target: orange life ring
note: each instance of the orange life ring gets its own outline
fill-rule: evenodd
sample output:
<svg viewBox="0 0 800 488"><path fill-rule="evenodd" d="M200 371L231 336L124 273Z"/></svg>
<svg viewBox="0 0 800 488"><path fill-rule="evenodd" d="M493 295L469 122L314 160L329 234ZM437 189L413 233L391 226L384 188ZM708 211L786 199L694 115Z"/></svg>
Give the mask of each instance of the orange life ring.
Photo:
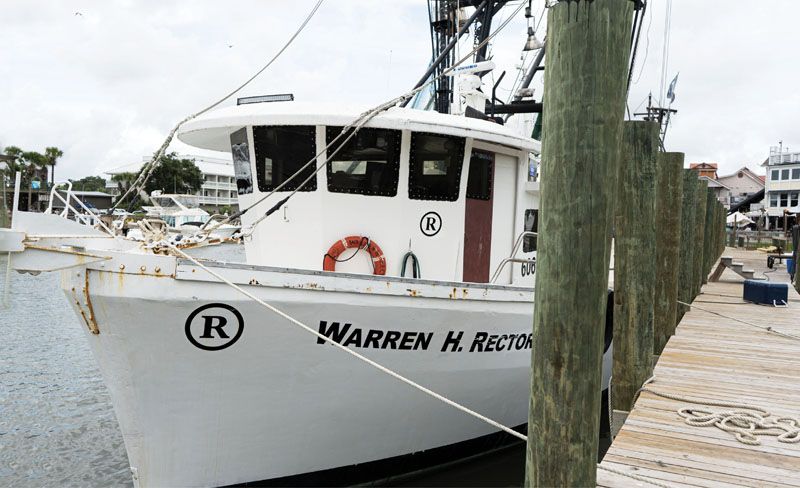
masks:
<svg viewBox="0 0 800 488"><path fill-rule="evenodd" d="M386 259L380 247L366 236L362 236L352 235L335 242L329 249L324 257L323 264L323 270L328 271L335 271L339 256L347 249L353 248L366 250L370 254L373 265L373 275L385 275L386 271ZM357 249L354 253L358 253Z"/></svg>

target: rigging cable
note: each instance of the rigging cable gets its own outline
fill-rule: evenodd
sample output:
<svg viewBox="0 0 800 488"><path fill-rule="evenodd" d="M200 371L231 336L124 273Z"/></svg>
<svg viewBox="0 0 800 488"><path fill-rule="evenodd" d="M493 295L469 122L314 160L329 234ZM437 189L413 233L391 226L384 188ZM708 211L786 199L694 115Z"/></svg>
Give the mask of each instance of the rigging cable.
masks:
<svg viewBox="0 0 800 488"><path fill-rule="evenodd" d="M153 157L142 169L134 182L109 210L110 214L125 198L139 186L143 189L145 184L159 163L165 152L181 125L205 113L219 105L248 85L278 59L281 55L292 43L295 39L302 31L320 7L324 0L318 0L312 9L294 33L283 46L271 59L246 81L217 101L196 113L189 116L180 121L169 133L167 137Z"/></svg>
<svg viewBox="0 0 800 488"><path fill-rule="evenodd" d="M648 57L649 52L650 36L650 32L652 24L652 10L654 9L649 9L648 24L646 35L645 53L643 60L641 64L641 68L636 80L633 84L638 84L644 72L645 65Z"/></svg>
<svg viewBox="0 0 800 488"><path fill-rule="evenodd" d="M447 69L437 76L431 78L426 82L406 93L394 98L363 113L350 124L342 128L341 132L328 144L306 163L274 189L247 207L233 214L220 222L215 226L202 231L208 234L212 232L217 228L241 216L283 188L320 158L344 136L349 130L353 129L340 145L333 150L329 156L325 157L312 173L301 182L278 206L282 205L299 191L326 166L328 161L338 153L355 135L366 123L379 114L409 99L439 79L446 76L460 65L503 30L506 26L523 7L525 3L521 3L511 16L507 19L493 32L477 46ZM242 233L246 237L251 235L256 226L262 221L269 216L271 211L254 221L251 225L248 233Z"/></svg>
<svg viewBox="0 0 800 488"><path fill-rule="evenodd" d="M634 25L631 40L631 56L626 91L626 107L627 108L629 120L631 117L628 100L634 70L636 64L636 60L643 23L647 7L647 1L645 0L642 4L641 9L637 9L634 21Z"/></svg>
<svg viewBox="0 0 800 488"><path fill-rule="evenodd" d="M665 20L663 42L662 55L661 75L659 97L659 104L662 108L664 105L665 90L668 66L669 62L669 48L671 29L671 22L672 0L666 0L665 7Z"/></svg>

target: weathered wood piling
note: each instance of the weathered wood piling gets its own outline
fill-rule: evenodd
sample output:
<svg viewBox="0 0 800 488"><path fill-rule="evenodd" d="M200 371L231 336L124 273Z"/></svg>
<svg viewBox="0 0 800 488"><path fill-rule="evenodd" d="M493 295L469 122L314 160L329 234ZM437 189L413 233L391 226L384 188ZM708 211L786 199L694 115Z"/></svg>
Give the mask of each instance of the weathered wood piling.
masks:
<svg viewBox="0 0 800 488"><path fill-rule="evenodd" d="M622 153L617 174L615 213L614 317L613 338L614 353L612 371L614 393L612 399L612 409L620 411L628 411L633 402L634 394L651 373L653 349L653 328L656 264L655 186L657 161L659 146L659 126L658 122L634 121L625 121L624 126Z"/></svg>
<svg viewBox="0 0 800 488"><path fill-rule="evenodd" d="M655 216L656 220L656 283L654 307L653 355L659 355L670 337L674 334L677 316L678 282L680 263L682 206L683 200L683 174L684 154L675 152L659 153L657 161L656 198Z"/></svg>
<svg viewBox="0 0 800 488"><path fill-rule="evenodd" d="M594 486L596 479L596 459L599 435L602 348L608 281L609 238L613 213L613 181L620 154L633 5L629 0L596 0L575 2L561 2L548 9L548 52L543 105L543 174L548 174L541 191L541 216L538 245L532 361L532 372L525 486Z"/></svg>
<svg viewBox="0 0 800 488"><path fill-rule="evenodd" d="M693 287L693 257L696 245L694 238L695 234L695 197L696 189L699 183L695 172L688 169L683 169L683 191L681 225L679 274L678 283L678 300L684 303L690 303L694 297L692 293ZM685 305L679 305L675 323L679 322L688 309Z"/></svg>
<svg viewBox="0 0 800 488"><path fill-rule="evenodd" d="M706 194L706 211L704 227L703 226L704 233L703 258L701 284L707 283L707 278L716 257L716 250L717 230L716 223L718 219L717 200L713 189L708 188Z"/></svg>
<svg viewBox="0 0 800 488"><path fill-rule="evenodd" d="M694 198L695 204L695 219L694 223L695 227L694 240L695 251L693 254L693 268L692 291L691 296L692 300L699 295L703 283L704 255L704 246L705 232L704 232L706 212L708 181L704 179L698 180Z"/></svg>

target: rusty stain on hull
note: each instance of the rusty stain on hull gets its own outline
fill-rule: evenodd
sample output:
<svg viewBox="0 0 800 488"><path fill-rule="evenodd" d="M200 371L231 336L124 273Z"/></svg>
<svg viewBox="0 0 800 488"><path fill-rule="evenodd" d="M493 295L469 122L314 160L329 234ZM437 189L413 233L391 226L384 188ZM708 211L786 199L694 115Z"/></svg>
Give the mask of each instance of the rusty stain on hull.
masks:
<svg viewBox="0 0 800 488"><path fill-rule="evenodd" d="M84 285L81 290L83 295L84 303L82 303L78 294L74 286L71 289L74 301L87 327L92 334L96 335L100 333L95 317L94 312L89 293L89 287L88 270L84 270ZM83 309L85 305L86 310Z"/></svg>

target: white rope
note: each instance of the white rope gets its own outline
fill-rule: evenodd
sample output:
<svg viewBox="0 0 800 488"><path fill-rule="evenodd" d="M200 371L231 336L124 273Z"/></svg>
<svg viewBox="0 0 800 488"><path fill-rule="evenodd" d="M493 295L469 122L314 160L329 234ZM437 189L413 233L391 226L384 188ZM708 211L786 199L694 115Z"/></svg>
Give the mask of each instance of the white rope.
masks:
<svg viewBox="0 0 800 488"><path fill-rule="evenodd" d="M478 419L523 441L528 441L526 436L514 430L437 393L390 369L366 357L359 353L336 342L270 304L260 299L251 293L230 281L220 275L170 243L165 244L181 256L187 259L211 275L240 293L251 299L260 305L285 319L321 340L329 343L344 352L360 360L382 372L446 404Z"/></svg>
<svg viewBox="0 0 800 488"><path fill-rule="evenodd" d="M800 340L800 336L797 336L772 329L772 326L764 326L756 324L737 318L725 315L721 313L699 307L693 304L686 303L678 300L677 303L682 305L715 315L747 325L769 332L788 338L796 340Z"/></svg>
<svg viewBox="0 0 800 488"><path fill-rule="evenodd" d="M277 53L260 69L246 81L223 97L202 110L187 117L180 121L169 133L167 137L153 157L142 170L134 182L122 196L117 201L111 208L111 210L115 209L128 195L138 187L144 187L144 185L160 162L161 157L163 157L167 148L173 139L176 132L184 123L203 114L219 105L245 87L268 68L291 44L302 31L320 7L324 0L318 0L315 5L298 28Z"/></svg>
<svg viewBox="0 0 800 488"><path fill-rule="evenodd" d="M710 400L665 393L647 388L647 385L655 381L655 375L645 381L637 393L646 392L668 399L706 406L714 406L735 409L727 411L714 411L710 409L691 407L682 407L677 410L677 414L682 417L687 425L699 427L714 426L735 436L736 440L747 445L757 446L761 444L757 436L776 436L778 441L784 443L800 443L800 418L786 416L774 417L765 409L761 407L742 403Z"/></svg>
<svg viewBox="0 0 800 488"><path fill-rule="evenodd" d="M188 260L225 284L254 301L260 305L320 339L334 346L340 350L362 361L380 371L456 409L507 433L527 443L528 437L500 423L427 388L392 370L331 339L259 298L213 271L191 256L169 243L165 244L179 255ZM596 468L660 487L669 488L671 487L661 484L649 478L616 470L598 464Z"/></svg>
<svg viewBox="0 0 800 488"><path fill-rule="evenodd" d="M651 485L663 488L673 488L672 485L667 485L659 482L652 478L646 477L640 475L636 475L631 473L598 464L598 469L619 475L650 484Z"/></svg>

